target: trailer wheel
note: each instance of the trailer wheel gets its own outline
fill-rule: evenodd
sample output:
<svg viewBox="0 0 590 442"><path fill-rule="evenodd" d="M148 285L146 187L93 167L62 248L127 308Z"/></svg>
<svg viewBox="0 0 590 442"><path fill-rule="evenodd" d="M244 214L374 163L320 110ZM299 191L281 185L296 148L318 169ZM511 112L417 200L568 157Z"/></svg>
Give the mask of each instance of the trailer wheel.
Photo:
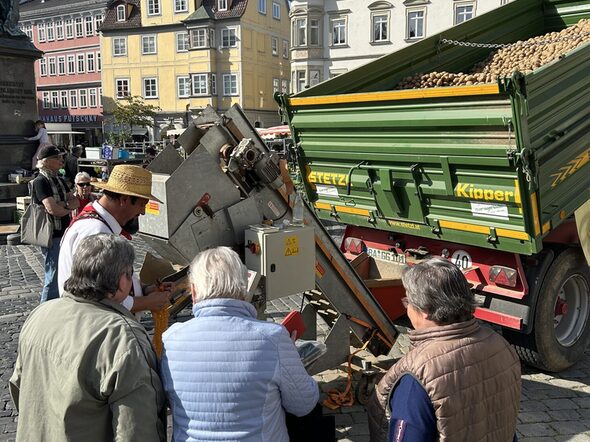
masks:
<svg viewBox="0 0 590 442"><path fill-rule="evenodd" d="M552 264L548 271L540 290L535 313L532 334L526 335L513 332L506 333L506 337L515 347L518 354L524 362L540 369L555 372L564 370L580 360L590 340L590 271L581 249L568 249L561 253Z"/></svg>

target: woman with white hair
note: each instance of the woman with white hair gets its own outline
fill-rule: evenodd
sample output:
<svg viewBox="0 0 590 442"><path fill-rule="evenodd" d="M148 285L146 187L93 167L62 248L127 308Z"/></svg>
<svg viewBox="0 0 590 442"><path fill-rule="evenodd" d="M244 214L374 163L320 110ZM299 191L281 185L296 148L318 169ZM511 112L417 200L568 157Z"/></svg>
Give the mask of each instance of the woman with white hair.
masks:
<svg viewBox="0 0 590 442"><path fill-rule="evenodd" d="M284 412L300 416L308 415L315 407L320 395L315 381L305 370L286 329L278 324L257 320L255 307L244 300L247 288L247 271L236 253L226 246L201 252L191 264L190 278L194 318L188 322L174 324L163 336L164 351L161 366L161 376L173 415L173 441L180 441L269 441L278 442L289 441Z"/></svg>
<svg viewBox="0 0 590 442"><path fill-rule="evenodd" d="M75 175L74 184L75 184L74 195L78 198L79 202L79 208L73 211L72 215L75 217L86 205L96 200L98 198L92 192L92 188L90 175L86 172L80 172Z"/></svg>

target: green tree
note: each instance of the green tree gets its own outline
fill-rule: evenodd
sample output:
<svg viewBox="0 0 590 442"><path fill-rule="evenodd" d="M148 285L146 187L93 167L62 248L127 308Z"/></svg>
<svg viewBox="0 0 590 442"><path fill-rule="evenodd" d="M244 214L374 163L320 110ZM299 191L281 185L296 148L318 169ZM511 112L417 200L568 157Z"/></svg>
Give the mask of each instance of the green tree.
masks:
<svg viewBox="0 0 590 442"><path fill-rule="evenodd" d="M124 140L129 138L132 132L133 126L148 127L152 125L157 112L161 110L160 107L145 103L144 99L139 96L129 96L115 102L115 108L112 113L114 120L120 127L120 135Z"/></svg>

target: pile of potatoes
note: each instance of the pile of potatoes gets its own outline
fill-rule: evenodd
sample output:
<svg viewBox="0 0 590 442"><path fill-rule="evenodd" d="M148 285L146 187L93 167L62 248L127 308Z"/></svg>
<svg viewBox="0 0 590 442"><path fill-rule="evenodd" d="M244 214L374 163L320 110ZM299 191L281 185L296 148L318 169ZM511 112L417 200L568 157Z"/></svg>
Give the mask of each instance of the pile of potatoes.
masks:
<svg viewBox="0 0 590 442"><path fill-rule="evenodd" d="M498 77L507 77L516 71L526 74L560 57L580 45L590 41L590 19L582 19L578 23L559 32L553 32L532 38L525 41L520 41L491 53L485 60L476 64L469 73L434 72L406 77L397 85L395 89L412 89L451 86L459 86L492 83L496 82Z"/></svg>

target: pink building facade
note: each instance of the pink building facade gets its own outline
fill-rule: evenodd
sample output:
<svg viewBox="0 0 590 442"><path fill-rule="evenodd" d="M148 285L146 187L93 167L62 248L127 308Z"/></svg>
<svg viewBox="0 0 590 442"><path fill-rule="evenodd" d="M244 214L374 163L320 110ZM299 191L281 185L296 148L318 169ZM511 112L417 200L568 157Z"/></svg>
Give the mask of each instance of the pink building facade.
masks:
<svg viewBox="0 0 590 442"><path fill-rule="evenodd" d="M36 47L44 53L42 58L35 63L35 70L39 119L49 123L71 123L72 130L85 133L74 137L76 143L84 142L90 145L99 145L103 140L102 130L103 116L101 79L100 29L107 1L103 0L84 0L80 1L62 0L31 0L20 5L20 27L29 36Z"/></svg>

